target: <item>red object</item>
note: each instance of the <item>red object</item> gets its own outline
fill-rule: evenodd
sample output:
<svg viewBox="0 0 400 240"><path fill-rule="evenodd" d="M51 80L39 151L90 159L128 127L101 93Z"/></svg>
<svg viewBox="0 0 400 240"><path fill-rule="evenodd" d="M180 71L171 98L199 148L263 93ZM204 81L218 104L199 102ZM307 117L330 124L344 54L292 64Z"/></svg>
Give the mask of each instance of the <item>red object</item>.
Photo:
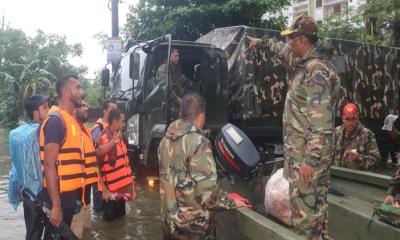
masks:
<svg viewBox="0 0 400 240"><path fill-rule="evenodd" d="M222 154L227 161L239 172L241 172L241 169L228 153L225 149L221 141L221 139L219 139L216 141L219 148Z"/></svg>
<svg viewBox="0 0 400 240"><path fill-rule="evenodd" d="M126 202L132 200L132 195L127 193L123 193L116 192L112 193L111 201L112 200L119 200L121 199L125 201Z"/></svg>
<svg viewBox="0 0 400 240"><path fill-rule="evenodd" d="M342 114L344 116L357 116L358 114L357 107L356 105L352 103L348 103L348 105L347 103L343 109Z"/></svg>
<svg viewBox="0 0 400 240"><path fill-rule="evenodd" d="M248 199L245 198L239 194L234 192L232 192L227 195L232 199L241 201L245 203L247 208L248 208L252 209L253 207L254 206L250 204L248 200Z"/></svg>

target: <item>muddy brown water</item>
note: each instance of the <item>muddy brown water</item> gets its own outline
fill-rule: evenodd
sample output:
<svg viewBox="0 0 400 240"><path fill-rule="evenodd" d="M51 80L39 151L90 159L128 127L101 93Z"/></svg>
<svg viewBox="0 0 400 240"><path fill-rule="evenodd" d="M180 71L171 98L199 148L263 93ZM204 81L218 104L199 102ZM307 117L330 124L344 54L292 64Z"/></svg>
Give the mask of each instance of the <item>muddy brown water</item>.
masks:
<svg viewBox="0 0 400 240"><path fill-rule="evenodd" d="M138 195L136 201L127 203L127 216L110 223L102 220L101 216L92 214L92 227L88 239L95 240L157 240L162 239L161 235L160 216L160 202L158 186L151 187L139 179L137 186L137 191ZM25 227L22 208L21 204L15 212L8 202L7 191L8 193L8 177L10 165L10 159L8 153L8 131L0 128L0 240L21 240L25 239ZM394 169L387 169L383 170L378 170L378 173L390 175L393 173Z"/></svg>
<svg viewBox="0 0 400 240"><path fill-rule="evenodd" d="M94 240L157 240L162 239L161 235L160 214L160 202L158 186L151 187L147 186L145 182L139 180L137 188L138 195L136 200L127 204L127 216L112 222L104 222L100 216L92 214L92 227L89 235L89 239ZM25 239L25 228L22 205L21 204L15 212L8 202L8 177L10 165L10 159L8 153L8 131L0 128L0 240L21 240Z"/></svg>

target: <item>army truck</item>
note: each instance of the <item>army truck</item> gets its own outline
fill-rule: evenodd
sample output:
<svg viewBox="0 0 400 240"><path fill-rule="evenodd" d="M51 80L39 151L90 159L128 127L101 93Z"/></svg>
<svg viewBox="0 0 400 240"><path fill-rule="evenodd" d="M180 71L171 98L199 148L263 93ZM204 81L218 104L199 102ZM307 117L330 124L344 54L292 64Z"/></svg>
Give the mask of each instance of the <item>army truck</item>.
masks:
<svg viewBox="0 0 400 240"><path fill-rule="evenodd" d="M239 127L248 135L262 155L270 160L279 158L282 154L282 114L287 87L287 82L291 74L282 61L268 49L261 49L255 52L247 50L248 42L246 36L261 37L265 35L278 41L283 40L276 31L239 26L213 30L194 42L172 40L170 34L144 43L135 43L127 48L119 66L112 79L113 91L110 95L127 114L127 135L130 153L136 155L136 159L147 168L158 168L157 153L158 144L171 120L170 101L171 89L169 75L160 73L157 68L164 63L168 68L171 49L176 48L180 53L180 64L183 74L190 79L195 87L187 90L197 92L205 98L207 104L206 129L211 139L215 138L222 126L229 122ZM400 49L383 47L341 40L332 39L331 58L339 73L340 94L337 103L336 115L339 124L340 109L349 101L356 102L360 109L362 123L374 131L380 144L382 153L386 151L380 128L386 115L390 113L398 113L399 93ZM367 226L374 204L382 200L388 181L386 176L333 167L332 181L345 196L330 195L330 218L332 237L336 239L372 239L386 231L389 239L399 235L399 230L379 222ZM252 183L236 180L234 186L235 190L252 199L256 206L256 211L244 209L235 212L219 214L216 219L220 239L296 239L303 239L268 217L262 209L263 194L261 190L268 177ZM225 189L232 189L232 179L224 178L221 182ZM345 230L349 226L355 226L353 232Z"/></svg>
<svg viewBox="0 0 400 240"><path fill-rule="evenodd" d="M192 81L194 88L187 90L197 92L205 98L207 105L207 122L206 127L211 137L215 136L223 125L229 122L241 128L252 140L260 151L270 151L275 148L275 154L282 154L282 114L287 87L287 82L291 73L280 59L268 49L262 49L258 51L249 51L246 36L259 37L266 35L276 40L283 40L277 31L240 26L215 29L194 42L172 40L170 34L148 42L130 45L113 76L113 92L110 96L115 99L127 114L127 135L131 152L141 155L141 163L148 167L157 167L156 150L166 128L171 120L170 111L170 75L158 73L158 67L164 63L168 66L171 47L180 51L180 66L184 75ZM383 157L387 156L388 149L381 128L385 116L390 113L398 114L399 100L399 91L400 53L399 49L333 39L332 44L331 58L338 71L340 92L336 108L337 123L340 124L340 109L349 101L356 102L360 109L362 123L375 132Z"/></svg>
<svg viewBox="0 0 400 240"><path fill-rule="evenodd" d="M170 34L153 41L132 46L122 58L121 62L113 77L113 91L110 95L125 112L127 116L127 135L130 152L140 156L140 163L147 168L157 168L158 164L157 157L157 148L166 128L170 122L170 83L168 74L159 74L158 68L165 63L169 69L169 59L171 48L177 48L180 52L180 60L183 73L192 80L197 89L191 90L202 93L207 102L207 128L214 133L228 120L227 61L225 52L209 44L171 40Z"/></svg>

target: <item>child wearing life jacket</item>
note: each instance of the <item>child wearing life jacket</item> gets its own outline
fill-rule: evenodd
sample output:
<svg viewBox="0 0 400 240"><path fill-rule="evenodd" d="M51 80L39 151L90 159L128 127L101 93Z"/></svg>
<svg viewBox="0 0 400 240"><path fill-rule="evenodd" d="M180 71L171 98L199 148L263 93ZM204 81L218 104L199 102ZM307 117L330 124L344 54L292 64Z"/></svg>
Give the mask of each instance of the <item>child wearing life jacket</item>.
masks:
<svg viewBox="0 0 400 240"><path fill-rule="evenodd" d="M103 204L103 219L107 221L111 221L126 214L125 207L125 202L136 198L134 179L132 175L133 172L129 164L126 145L122 139L122 135L121 133L125 127L125 115L120 111L116 109L110 112L109 119L109 127L104 129L101 136L99 148L97 150L99 155L103 156L101 163L101 173L104 185L103 194L104 201Z"/></svg>

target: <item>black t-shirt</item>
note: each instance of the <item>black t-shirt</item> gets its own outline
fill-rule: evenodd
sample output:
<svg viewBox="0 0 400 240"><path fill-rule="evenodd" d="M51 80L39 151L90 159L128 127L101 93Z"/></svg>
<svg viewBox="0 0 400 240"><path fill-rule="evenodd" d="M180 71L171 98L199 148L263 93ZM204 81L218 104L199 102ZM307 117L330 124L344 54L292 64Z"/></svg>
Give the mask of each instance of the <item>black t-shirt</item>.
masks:
<svg viewBox="0 0 400 240"><path fill-rule="evenodd" d="M46 123L44 127L44 144L55 143L59 145L60 146L62 145L65 138L65 130L64 125L61 119L57 116L51 115Z"/></svg>
<svg viewBox="0 0 400 240"><path fill-rule="evenodd" d="M55 143L61 147L64 141L65 137L65 130L64 125L61 118L57 116L51 115L47 121L43 129L44 133L44 144ZM74 209L76 206L76 201L82 193L81 189L72 191L66 192L61 193L60 197L62 209ZM46 188L44 188L38 196L51 207L51 199L48 192Z"/></svg>

